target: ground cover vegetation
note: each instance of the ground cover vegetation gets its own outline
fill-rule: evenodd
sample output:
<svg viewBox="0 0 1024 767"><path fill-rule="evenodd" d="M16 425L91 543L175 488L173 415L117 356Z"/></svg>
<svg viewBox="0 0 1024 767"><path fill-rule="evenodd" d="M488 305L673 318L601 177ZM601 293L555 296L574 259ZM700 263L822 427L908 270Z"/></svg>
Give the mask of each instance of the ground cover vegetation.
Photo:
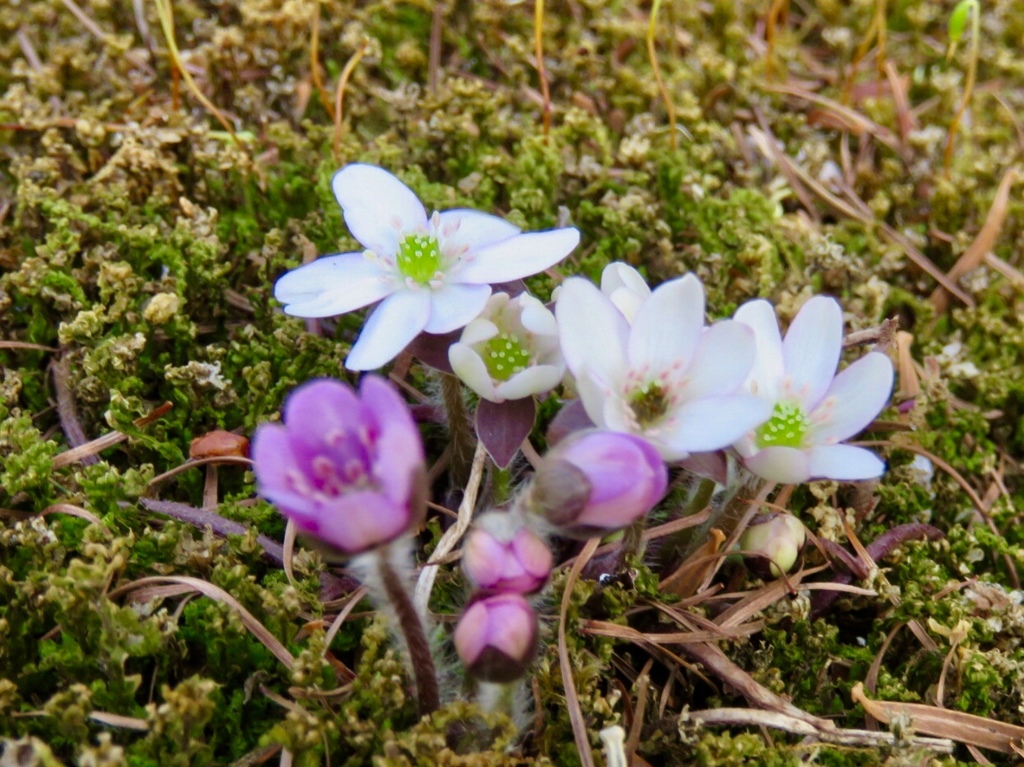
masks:
<svg viewBox="0 0 1024 767"><path fill-rule="evenodd" d="M1024 326L1024 57L1024 8L1015 0L957 6L926 2L782 3L450 2L14 0L0 9L0 765L247 765L778 764L951 764L1019 759L1024 722L1024 525ZM360 379L343 366L364 324L362 312L307 320L283 314L274 282L318 255L360 250L331 191L335 171L354 162L387 168L432 211L469 208L497 215L526 232L576 227L581 242L563 262L525 280L540 302L574 274L598 283L609 263L628 263L654 287L691 272L701 280L712 322L757 297L770 300L785 327L814 294L834 295L843 308L849 364L873 348L890 356L897 376L890 405L858 439L888 463L880 480L763 486L744 515L783 510L804 524L809 538L788 574L731 549L740 529L711 533L708 484L672 467L666 497L620 540L554 538L552 578L532 604L540 615L538 649L513 707L475 703L450 638L472 585L458 564L460 511L500 506L533 474L536 455L517 455L505 469L452 451L451 390L409 351L384 367L420 425L432 502L413 542L417 561L437 561L429 607L435 619L442 706L422 718L401 646L344 564L296 541L276 507L258 496L245 440L280 415L290 391L313 378ZM540 401L527 450L544 454L571 386Z"/></svg>

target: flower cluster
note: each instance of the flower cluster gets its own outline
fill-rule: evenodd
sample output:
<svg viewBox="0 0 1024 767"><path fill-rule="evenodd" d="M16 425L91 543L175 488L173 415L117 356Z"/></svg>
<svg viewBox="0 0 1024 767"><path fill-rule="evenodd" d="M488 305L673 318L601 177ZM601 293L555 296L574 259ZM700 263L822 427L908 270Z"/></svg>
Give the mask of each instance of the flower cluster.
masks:
<svg viewBox="0 0 1024 767"><path fill-rule="evenodd" d="M731 319L707 322L704 285L690 273L651 288L638 271L621 262L606 266L598 286L581 277L569 277L559 286L553 310L513 282L554 266L576 248L580 233L572 227L529 233L489 214L460 209L429 214L411 190L381 168L354 163L336 173L331 185L351 233L365 250L326 256L281 276L274 293L290 316L334 316L376 304L344 364L355 371L379 368L406 348L446 376L441 387L452 441L472 436L456 375L477 397L476 434L499 469L508 465L535 425L536 399L559 389L579 395L557 415L547 438L552 447L504 506L478 516L463 542L463 567L473 592L454 632L454 645L469 674L484 684L507 685L524 675L538 644L539 619L530 601L545 587L555 561L546 539L603 537L636 523L662 500L669 486L668 463L697 472L699 466L715 466L716 481L728 483L728 460L743 468L734 490L753 474L771 482L797 483L819 478L854 480L878 477L886 466L873 452L845 443L872 422L887 402L893 385L893 365L883 352L871 351L839 371L843 347L843 317L838 301L821 295L805 302L783 336L773 305L759 298L742 305ZM263 424L254 436L253 453L258 490L322 549L347 557L400 624L425 713L438 705L437 681L423 624L426 604L414 605L406 587L412 571L406 551L396 560L394 542L407 536L423 519L427 493L423 446L413 418L396 390L384 379L367 375L357 392L339 382L318 379L296 389L284 405L284 424ZM785 515L758 518L739 544L776 576L796 563L805 533L798 519ZM450 456L466 455L465 444L452 444Z"/></svg>

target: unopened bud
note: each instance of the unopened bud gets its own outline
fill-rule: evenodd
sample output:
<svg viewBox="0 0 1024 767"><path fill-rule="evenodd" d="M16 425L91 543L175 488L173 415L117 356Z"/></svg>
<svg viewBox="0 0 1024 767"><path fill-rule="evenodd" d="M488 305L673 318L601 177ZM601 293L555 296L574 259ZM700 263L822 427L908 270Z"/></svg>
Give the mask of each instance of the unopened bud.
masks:
<svg viewBox="0 0 1024 767"><path fill-rule="evenodd" d="M511 592L529 594L540 590L547 581L553 565L553 556L545 542L522 523L520 515L507 512L494 511L483 514L475 522L463 547L463 566L468 577L478 589L490 592Z"/></svg>
<svg viewBox="0 0 1024 767"><path fill-rule="evenodd" d="M524 675L536 651L538 626L536 614L521 595L513 593L503 593L484 597L472 602L465 610L454 632L454 643L458 654L471 676L485 682L502 683L512 682Z"/></svg>
<svg viewBox="0 0 1024 767"><path fill-rule="evenodd" d="M537 470L531 491L530 504L533 510L541 514L563 534L578 537L590 537L625 528L651 510L666 492L668 481L667 469L655 448L642 438L621 432L591 430L570 436L548 454Z"/></svg>
<svg viewBox="0 0 1024 767"><path fill-rule="evenodd" d="M739 539L740 550L749 555L757 555L770 561L770 566L766 568L769 563L752 561L748 564L758 575L762 574L758 569L777 577L791 569L795 563L806 539L805 528L797 518L788 514L772 514L753 521Z"/></svg>

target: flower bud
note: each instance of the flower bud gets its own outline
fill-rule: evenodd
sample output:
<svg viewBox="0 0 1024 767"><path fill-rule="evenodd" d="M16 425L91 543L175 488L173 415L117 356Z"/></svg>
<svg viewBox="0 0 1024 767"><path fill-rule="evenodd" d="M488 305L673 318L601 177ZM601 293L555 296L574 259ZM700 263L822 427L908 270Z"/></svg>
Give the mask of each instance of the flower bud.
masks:
<svg viewBox="0 0 1024 767"><path fill-rule="evenodd" d="M751 561L747 563L758 575L769 573L775 577L789 571L794 565L805 542L805 528L797 518L788 514L771 514L755 518L740 538L739 547L744 553L767 558L768 562Z"/></svg>
<svg viewBox="0 0 1024 767"><path fill-rule="evenodd" d="M536 614L521 595L513 593L503 593L484 597L472 602L463 613L454 633L454 643L459 656L471 676L485 682L509 683L523 676L535 652L537 644L538 624Z"/></svg>
<svg viewBox="0 0 1024 767"><path fill-rule="evenodd" d="M600 535L626 527L651 510L666 492L668 481L667 469L655 448L642 438L621 432L591 430L571 435L547 455L535 474L529 504L563 534L578 537Z"/></svg>
<svg viewBox="0 0 1024 767"><path fill-rule="evenodd" d="M520 517L507 512L487 512L477 519L464 544L462 561L465 572L476 588L489 592L511 592L528 594L538 592L548 580L553 564L552 553L543 540L522 524Z"/></svg>

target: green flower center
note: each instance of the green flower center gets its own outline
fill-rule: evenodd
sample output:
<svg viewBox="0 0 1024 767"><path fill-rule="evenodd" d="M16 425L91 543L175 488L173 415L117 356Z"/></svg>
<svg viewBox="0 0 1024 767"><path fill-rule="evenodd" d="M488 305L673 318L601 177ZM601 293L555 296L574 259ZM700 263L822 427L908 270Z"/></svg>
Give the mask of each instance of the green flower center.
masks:
<svg viewBox="0 0 1024 767"><path fill-rule="evenodd" d="M502 333L487 342L482 355L486 367L492 378L503 381L509 380L513 375L522 371L529 365L531 356L529 350L522 345L519 339L508 333Z"/></svg>
<svg viewBox="0 0 1024 767"><path fill-rule="evenodd" d="M649 382L632 394L629 403L637 422L640 427L646 427L652 425L664 415L668 408L668 402L664 388L657 383Z"/></svg>
<svg viewBox="0 0 1024 767"><path fill-rule="evenodd" d="M415 234L410 234L405 236L399 245L396 257L397 266L402 275L422 285L427 285L442 268L442 257L437 240L433 235Z"/></svg>
<svg viewBox="0 0 1024 767"><path fill-rule="evenodd" d="M776 446L798 448L802 448L809 424L808 419L800 405L790 402L778 402L775 407L771 418L757 430L756 444L760 448Z"/></svg>

